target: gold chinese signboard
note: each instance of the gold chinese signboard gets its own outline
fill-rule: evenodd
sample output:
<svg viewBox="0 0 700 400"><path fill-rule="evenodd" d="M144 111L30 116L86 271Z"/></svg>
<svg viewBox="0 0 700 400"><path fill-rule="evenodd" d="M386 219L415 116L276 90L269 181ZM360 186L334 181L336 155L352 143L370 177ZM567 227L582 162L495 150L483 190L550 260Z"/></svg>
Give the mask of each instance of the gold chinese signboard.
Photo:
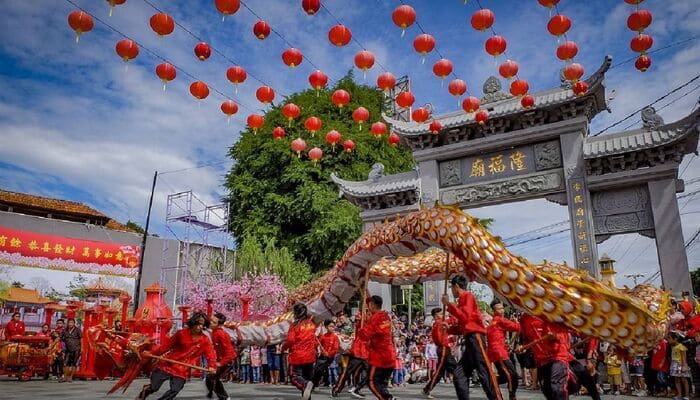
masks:
<svg viewBox="0 0 700 400"><path fill-rule="evenodd" d="M440 163L440 186L444 187L496 180L536 172L534 152L532 146L526 146L482 155L467 157L456 160L445 161Z"/></svg>

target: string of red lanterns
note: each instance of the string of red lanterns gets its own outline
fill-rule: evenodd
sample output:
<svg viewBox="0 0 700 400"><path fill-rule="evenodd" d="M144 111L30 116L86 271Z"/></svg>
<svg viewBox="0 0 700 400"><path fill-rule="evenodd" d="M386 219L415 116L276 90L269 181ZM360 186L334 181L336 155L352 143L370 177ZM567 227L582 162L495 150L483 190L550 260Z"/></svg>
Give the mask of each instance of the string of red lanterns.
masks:
<svg viewBox="0 0 700 400"><path fill-rule="evenodd" d="M627 20L627 25L630 30L638 34L630 41L630 48L635 52L640 53L635 63L635 68L642 72L646 72L652 63L652 58L646 53L653 45L653 37L643 32L652 24L653 17L650 10L640 9L639 5L644 0L625 0L625 2L635 6L635 10L629 16Z"/></svg>

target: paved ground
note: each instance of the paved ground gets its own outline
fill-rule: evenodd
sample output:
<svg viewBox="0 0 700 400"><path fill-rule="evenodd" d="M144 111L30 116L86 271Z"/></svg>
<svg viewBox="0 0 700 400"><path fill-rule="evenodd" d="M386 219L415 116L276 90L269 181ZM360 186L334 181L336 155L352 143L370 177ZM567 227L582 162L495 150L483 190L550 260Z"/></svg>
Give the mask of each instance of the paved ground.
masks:
<svg viewBox="0 0 700 400"><path fill-rule="evenodd" d="M27 382L18 382L2 377L0 381L0 399L24 400L35 399L69 399L73 400L102 399L134 399L146 380L137 380L125 394L118 393L106 397L106 392L116 381L78 381L71 383L59 383L55 381L34 380ZM240 385L228 383L226 387L232 399L289 400L297 400L300 396L298 391L290 386L252 385ZM189 381L177 399L206 399L204 385L200 380ZM402 400L423 399L420 393L421 386L415 385L410 385L406 387L390 389L392 393ZM437 399L456 399L453 388L445 384L441 384L435 389L434 394ZM523 390L518 393L518 400L541 399L545 397L539 392ZM322 388L312 395L312 399L330 399L328 388ZM472 388L471 393L473 399L486 399L481 389ZM603 396L604 399L627 400L646 398L619 396ZM339 397L343 399L354 399L345 392ZM583 400L590 399L590 397L579 396L574 398ZM152 395L149 399L157 399L157 395ZM373 400L373 396L367 396L367 400ZM162 388L159 394L163 393L166 389Z"/></svg>

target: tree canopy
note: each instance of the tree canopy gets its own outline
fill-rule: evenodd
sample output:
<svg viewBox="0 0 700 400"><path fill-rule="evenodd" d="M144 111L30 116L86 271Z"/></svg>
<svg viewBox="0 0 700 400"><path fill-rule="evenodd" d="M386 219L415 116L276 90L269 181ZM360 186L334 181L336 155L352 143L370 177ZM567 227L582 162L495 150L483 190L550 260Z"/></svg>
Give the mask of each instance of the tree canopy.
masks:
<svg viewBox="0 0 700 400"><path fill-rule="evenodd" d="M263 242L271 239L279 246L288 248L296 260L307 263L313 272L328 269L339 259L347 248L363 232L358 208L338 196L338 189L329 178L332 172L347 180L365 180L373 164L380 161L385 167L385 173L390 174L409 170L415 166L410 150L402 146L392 147L388 145L386 135L378 139L371 135L368 125L381 119L380 112L384 94L377 89L355 83L349 73L333 87L317 92L311 89L291 95L283 101L297 104L302 110L300 117L289 123L280 111L283 104L274 105L265 115L265 127L255 134L250 128L242 132L240 140L231 147L229 153L235 163L225 178L231 205L231 229L236 238L257 237ZM299 136L307 142L307 151L316 145L324 151L324 157L314 165L303 152L300 158L290 150L290 142ZM347 106L340 109L331 102L331 95L337 88L350 92L351 100ZM359 106L367 108L371 117L360 131L352 118L352 111ZM304 120L312 115L322 119L323 127L313 138L304 127ZM341 133L342 139L334 150L325 142L325 133L333 129ZM273 140L271 132L276 125L284 128L287 136L282 140ZM343 152L342 143L346 139L352 139L357 148L351 153Z"/></svg>

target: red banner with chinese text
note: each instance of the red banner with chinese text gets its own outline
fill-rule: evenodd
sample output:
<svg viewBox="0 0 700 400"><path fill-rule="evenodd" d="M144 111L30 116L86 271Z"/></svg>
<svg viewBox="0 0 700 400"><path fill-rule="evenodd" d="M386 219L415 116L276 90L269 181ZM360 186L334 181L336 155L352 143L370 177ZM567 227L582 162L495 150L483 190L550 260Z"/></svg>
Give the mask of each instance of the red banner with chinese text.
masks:
<svg viewBox="0 0 700 400"><path fill-rule="evenodd" d="M0 226L0 263L23 266L109 274L130 276L135 274L139 263L140 251L140 246L76 239L59 236L19 230Z"/></svg>

